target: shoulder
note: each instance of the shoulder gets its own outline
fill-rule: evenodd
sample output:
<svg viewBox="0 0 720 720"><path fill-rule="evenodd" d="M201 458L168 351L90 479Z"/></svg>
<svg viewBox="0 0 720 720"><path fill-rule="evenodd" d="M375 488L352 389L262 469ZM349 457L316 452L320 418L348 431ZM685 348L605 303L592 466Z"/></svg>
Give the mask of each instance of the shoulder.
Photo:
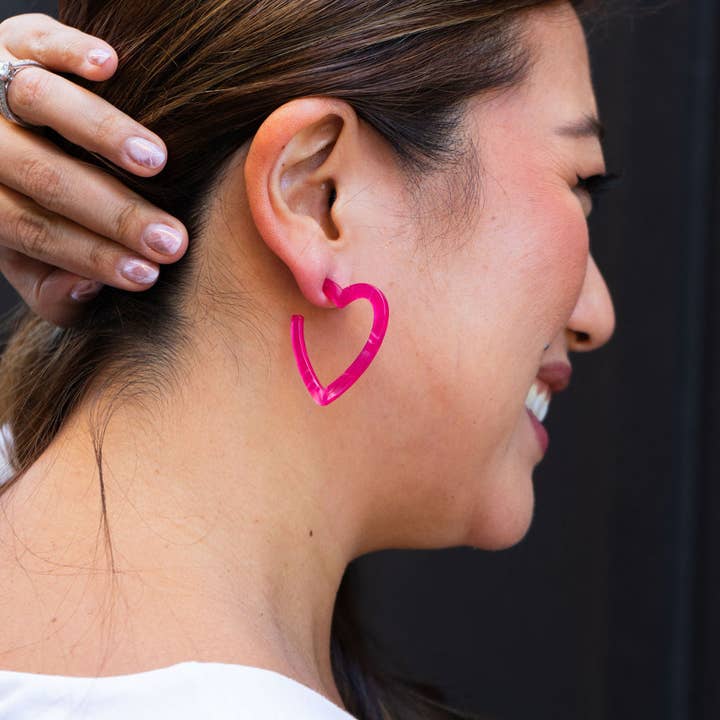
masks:
<svg viewBox="0 0 720 720"><path fill-rule="evenodd" d="M93 678L0 671L0 717L27 720L45 717L62 709L75 720L140 720L162 718L181 720L200 717L241 720L354 720L353 716L310 688L277 672L256 667L221 663L189 661L163 668L134 674Z"/></svg>

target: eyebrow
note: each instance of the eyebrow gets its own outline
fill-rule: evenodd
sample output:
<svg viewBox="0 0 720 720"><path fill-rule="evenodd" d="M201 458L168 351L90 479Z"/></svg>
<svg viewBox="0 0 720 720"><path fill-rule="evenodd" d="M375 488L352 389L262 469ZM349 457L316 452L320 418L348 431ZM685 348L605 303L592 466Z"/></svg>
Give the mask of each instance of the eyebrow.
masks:
<svg viewBox="0 0 720 720"><path fill-rule="evenodd" d="M557 134L568 137L578 138L595 137L601 141L605 138L606 130L602 122L595 116L591 114L585 114L578 120L560 127L556 129Z"/></svg>

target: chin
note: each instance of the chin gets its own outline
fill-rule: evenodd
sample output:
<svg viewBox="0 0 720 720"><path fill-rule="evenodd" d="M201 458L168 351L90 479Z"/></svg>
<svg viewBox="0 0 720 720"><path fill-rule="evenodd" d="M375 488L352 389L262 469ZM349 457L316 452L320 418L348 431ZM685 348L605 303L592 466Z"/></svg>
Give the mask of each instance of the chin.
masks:
<svg viewBox="0 0 720 720"><path fill-rule="evenodd" d="M520 543L526 536L531 526L534 512L534 491L531 478L525 478L523 482L511 493L506 490L498 493L493 500L486 500L483 507L476 508L476 514L469 526L467 544L475 548L494 551L508 549Z"/></svg>

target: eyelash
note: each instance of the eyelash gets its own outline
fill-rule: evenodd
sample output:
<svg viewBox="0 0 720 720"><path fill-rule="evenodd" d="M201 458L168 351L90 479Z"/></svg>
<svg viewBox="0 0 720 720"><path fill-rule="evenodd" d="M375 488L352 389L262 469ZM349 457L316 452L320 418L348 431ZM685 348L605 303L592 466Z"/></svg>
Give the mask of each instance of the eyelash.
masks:
<svg viewBox="0 0 720 720"><path fill-rule="evenodd" d="M577 187L585 190L593 197L594 204L598 204L597 197L601 194L616 186L623 177L623 173L611 173L598 174L585 178L577 177L578 182Z"/></svg>

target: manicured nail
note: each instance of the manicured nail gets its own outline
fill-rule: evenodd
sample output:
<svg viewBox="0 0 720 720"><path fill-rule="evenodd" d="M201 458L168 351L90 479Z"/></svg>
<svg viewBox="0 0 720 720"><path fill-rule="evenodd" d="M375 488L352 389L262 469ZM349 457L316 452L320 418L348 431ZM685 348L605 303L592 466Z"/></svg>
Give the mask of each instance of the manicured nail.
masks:
<svg viewBox="0 0 720 720"><path fill-rule="evenodd" d="M88 52L87 57L89 62L95 65L101 66L111 57L112 53L105 49L95 49Z"/></svg>
<svg viewBox="0 0 720 720"><path fill-rule="evenodd" d="M84 280L77 283L72 289L70 294L73 300L80 302L85 302L90 300L97 296L100 291L103 287L103 283L89 280Z"/></svg>
<svg viewBox="0 0 720 720"><path fill-rule="evenodd" d="M145 284L153 283L159 277L159 269L144 261L136 259L129 259L122 264L120 271L123 277L134 282Z"/></svg>
<svg viewBox="0 0 720 720"><path fill-rule="evenodd" d="M143 138L137 137L131 137L125 141L125 150L132 159L139 164L152 169L159 167L165 162L166 156L162 148Z"/></svg>
<svg viewBox="0 0 720 720"><path fill-rule="evenodd" d="M152 249L160 253L170 255L175 254L180 247L183 241L183 237L179 231L167 225L154 223L147 226L143 234L143 241Z"/></svg>

